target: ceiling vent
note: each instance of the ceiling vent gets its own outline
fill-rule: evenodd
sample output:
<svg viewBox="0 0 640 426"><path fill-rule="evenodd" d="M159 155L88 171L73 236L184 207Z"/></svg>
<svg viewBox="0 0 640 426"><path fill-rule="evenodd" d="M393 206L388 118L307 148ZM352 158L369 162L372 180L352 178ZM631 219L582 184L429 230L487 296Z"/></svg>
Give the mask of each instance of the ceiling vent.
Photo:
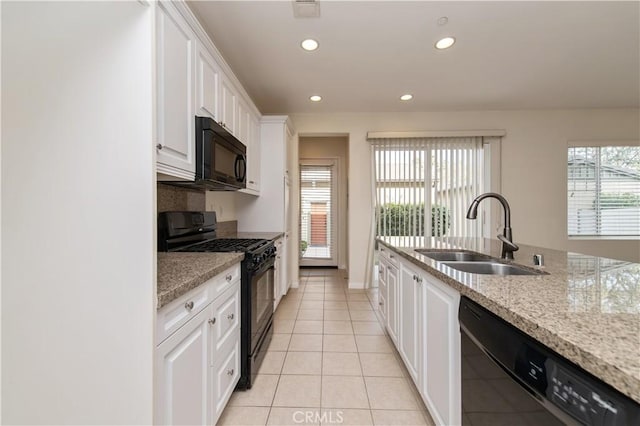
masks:
<svg viewBox="0 0 640 426"><path fill-rule="evenodd" d="M316 18L320 17L320 8L319 1L315 0L293 0L292 5L293 3L294 18Z"/></svg>

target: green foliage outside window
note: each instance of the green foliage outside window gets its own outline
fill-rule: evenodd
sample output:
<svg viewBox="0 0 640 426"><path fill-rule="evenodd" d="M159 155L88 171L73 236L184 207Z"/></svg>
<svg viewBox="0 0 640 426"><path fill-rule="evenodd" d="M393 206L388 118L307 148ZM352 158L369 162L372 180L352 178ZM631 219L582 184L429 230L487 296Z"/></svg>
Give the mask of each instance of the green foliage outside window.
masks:
<svg viewBox="0 0 640 426"><path fill-rule="evenodd" d="M382 236L424 236L425 232L424 225L424 219L425 207L423 203L419 204L404 204L388 203L380 207L378 224L377 235ZM450 213L448 207L437 205L432 205L431 232L431 236L437 237L445 235L450 226Z"/></svg>
<svg viewBox="0 0 640 426"><path fill-rule="evenodd" d="M602 193L600 196L600 209L615 209L633 207L640 207L640 195L635 194L631 193ZM595 199L594 201L594 208L597 208Z"/></svg>

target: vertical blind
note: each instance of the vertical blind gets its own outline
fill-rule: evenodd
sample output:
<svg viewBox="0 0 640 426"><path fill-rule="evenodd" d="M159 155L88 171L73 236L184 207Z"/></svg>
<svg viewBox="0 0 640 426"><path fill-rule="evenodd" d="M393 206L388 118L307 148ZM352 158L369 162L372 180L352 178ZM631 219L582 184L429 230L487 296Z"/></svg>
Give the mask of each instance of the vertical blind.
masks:
<svg viewBox="0 0 640 426"><path fill-rule="evenodd" d="M473 237L479 235L479 221L466 220L466 212L473 199L479 194L482 186L482 137L465 137L463 138L427 138L377 139L372 141L374 159L376 194L376 232L378 236L393 237L399 246L414 246L424 244L424 238L435 237Z"/></svg>
<svg viewBox="0 0 640 426"><path fill-rule="evenodd" d="M300 229L301 241L306 242L306 249L302 258L330 259L333 257L334 248L332 204L333 170L333 165L300 165L301 214Z"/></svg>
<svg viewBox="0 0 640 426"><path fill-rule="evenodd" d="M640 147L628 146L603 146L601 147L568 147L568 236L640 236Z"/></svg>

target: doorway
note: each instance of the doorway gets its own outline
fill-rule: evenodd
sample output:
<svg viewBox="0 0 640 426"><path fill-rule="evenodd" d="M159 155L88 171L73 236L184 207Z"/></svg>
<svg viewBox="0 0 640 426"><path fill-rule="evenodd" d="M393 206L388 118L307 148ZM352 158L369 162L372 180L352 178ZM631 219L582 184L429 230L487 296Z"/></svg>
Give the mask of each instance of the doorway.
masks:
<svg viewBox="0 0 640 426"><path fill-rule="evenodd" d="M338 266L337 230L338 232L337 161L333 159L316 159L312 160L300 160L300 247L301 253L300 266Z"/></svg>

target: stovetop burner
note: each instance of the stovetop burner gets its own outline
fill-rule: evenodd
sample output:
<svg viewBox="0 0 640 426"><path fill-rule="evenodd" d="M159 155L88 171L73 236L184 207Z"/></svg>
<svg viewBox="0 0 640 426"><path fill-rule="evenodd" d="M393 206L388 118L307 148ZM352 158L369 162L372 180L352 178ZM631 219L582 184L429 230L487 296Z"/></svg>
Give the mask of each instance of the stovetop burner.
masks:
<svg viewBox="0 0 640 426"><path fill-rule="evenodd" d="M264 239L243 239L221 238L216 238L199 243L186 247L180 248L179 251L194 252L232 252L236 251L243 252L253 252L264 245L269 243L269 241Z"/></svg>

